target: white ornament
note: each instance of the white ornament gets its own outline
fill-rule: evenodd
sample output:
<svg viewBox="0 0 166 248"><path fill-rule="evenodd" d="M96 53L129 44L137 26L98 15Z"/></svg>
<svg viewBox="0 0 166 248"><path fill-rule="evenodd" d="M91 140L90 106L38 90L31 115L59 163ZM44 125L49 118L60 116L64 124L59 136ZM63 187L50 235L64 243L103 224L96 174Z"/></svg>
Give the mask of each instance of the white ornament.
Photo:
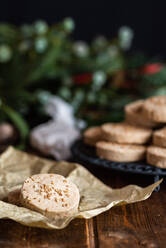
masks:
<svg viewBox="0 0 166 248"><path fill-rule="evenodd" d="M71 154L70 152L70 148L73 142L80 137L80 129L76 125L76 121L73 112L73 108L67 103L60 98L55 96L56 97L51 97L45 107L45 112L51 116L52 120L49 121L34 128L31 133L30 139L31 145L39 150L46 155L50 155L54 156L57 160L61 160L69 158Z"/></svg>

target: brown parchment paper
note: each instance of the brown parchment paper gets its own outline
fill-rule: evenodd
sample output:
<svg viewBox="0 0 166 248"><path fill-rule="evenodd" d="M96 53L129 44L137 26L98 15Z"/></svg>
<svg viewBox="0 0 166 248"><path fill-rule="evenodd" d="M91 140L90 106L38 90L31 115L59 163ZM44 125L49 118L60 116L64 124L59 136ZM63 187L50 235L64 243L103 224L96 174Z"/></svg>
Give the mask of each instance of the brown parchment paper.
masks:
<svg viewBox="0 0 166 248"><path fill-rule="evenodd" d="M61 229L67 226L72 219L77 218L83 218L87 219L95 216L107 210L116 205L132 203L144 200L148 198L156 187L161 183L161 180L145 188L142 188L135 185L130 185L120 189L113 189L107 186L95 177L85 168L78 164L63 162L58 162L45 159L22 152L11 147L9 147L0 157L0 218L8 218L28 226L55 229ZM26 208L17 206L4 201L7 197L9 193L17 189L20 189L22 184L26 178L34 174L38 174L39 173L55 173L60 174L68 178L78 186L80 194L80 201L78 213L70 218L58 220L54 219L49 219L39 213Z"/></svg>

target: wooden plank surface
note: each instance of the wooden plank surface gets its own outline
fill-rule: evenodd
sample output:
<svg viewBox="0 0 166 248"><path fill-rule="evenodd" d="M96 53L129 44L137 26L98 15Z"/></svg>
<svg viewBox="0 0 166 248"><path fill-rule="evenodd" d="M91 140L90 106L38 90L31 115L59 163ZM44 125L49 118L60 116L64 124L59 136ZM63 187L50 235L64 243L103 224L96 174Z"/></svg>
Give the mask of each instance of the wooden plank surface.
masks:
<svg viewBox="0 0 166 248"><path fill-rule="evenodd" d="M165 183L163 183L160 192L154 192L148 200L141 202L124 206L116 207L105 213L98 216L96 221L98 236L98 247L102 247L105 248L109 247L113 248L117 247L118 248L134 247L135 248L139 247L156 248L166 248L166 213L165 209L166 203L166 190ZM114 182L117 188L125 185L130 184L136 183L141 186L145 186L153 182L151 178L144 177L140 176L135 176L121 175L121 177L117 176ZM106 174L104 178L109 178Z"/></svg>
<svg viewBox="0 0 166 248"><path fill-rule="evenodd" d="M80 219L72 221L68 227L62 230L48 230L26 227L9 220L0 220L0 248L6 248L10 247L17 248L44 248L48 247L55 248L90 248L88 247L97 248L135 248L139 247L148 248L166 248L166 186L164 181L159 192L154 192L148 200L141 202L124 206L115 207L108 211L90 220L86 220ZM119 188L129 184L136 184L142 186L146 186L149 184L153 183L153 179L150 177L128 175L99 169L95 169L91 166L90 170L103 181L108 185L115 188Z"/></svg>
<svg viewBox="0 0 166 248"><path fill-rule="evenodd" d="M11 247L16 248L21 248L25 247L30 248L45 248L47 247L52 248L56 247L61 248L68 247L72 248L81 247L89 247L90 240L88 239L86 223L84 220L75 220L71 225L66 228L62 230L50 230L35 228L26 227L12 221L8 220L0 220L0 247L5 248Z"/></svg>

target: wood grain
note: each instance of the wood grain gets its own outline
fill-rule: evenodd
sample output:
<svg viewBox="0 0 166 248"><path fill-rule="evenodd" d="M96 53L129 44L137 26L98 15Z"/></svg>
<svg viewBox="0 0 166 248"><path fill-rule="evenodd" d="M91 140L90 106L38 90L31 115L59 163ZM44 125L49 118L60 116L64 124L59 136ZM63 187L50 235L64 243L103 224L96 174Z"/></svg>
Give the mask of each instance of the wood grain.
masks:
<svg viewBox="0 0 166 248"><path fill-rule="evenodd" d="M136 248L140 247L147 248L166 248L166 187L165 182L163 182L160 192L154 192L148 200L141 202L124 206L115 207L108 211L92 219L88 220L79 219L72 221L68 227L62 230L49 230L26 227L9 220L0 220L0 248L24 248L22 247L29 248L78 248ZM153 182L153 178L135 175L121 174L115 172L107 171L90 167L89 169L104 182L108 185L115 188L119 188L129 184L136 184L142 186L146 186Z"/></svg>
<svg viewBox="0 0 166 248"><path fill-rule="evenodd" d="M22 226L22 225L9 220L0 220L0 247L6 248L10 247L17 248L44 248L48 247L51 248L57 247L55 248L73 248L82 247L84 248L89 247L89 240L87 240L86 223L84 220L74 220L71 225L66 228L62 230L49 230L37 228L33 228Z"/></svg>
<svg viewBox="0 0 166 248"><path fill-rule="evenodd" d="M98 246L105 248L109 247L114 248L138 247L157 248L161 247L162 248L166 248L166 217L165 213L166 199L166 188L164 182L160 191L153 193L149 199L145 201L129 205L116 207L105 213L98 216L97 217ZM131 176L113 173L112 174L112 178L116 178L114 182L109 181L105 174L105 179L107 179L107 184L112 184L109 186L119 187L129 184L136 183L141 186L145 186L150 183L152 183L152 178L149 178L141 176Z"/></svg>

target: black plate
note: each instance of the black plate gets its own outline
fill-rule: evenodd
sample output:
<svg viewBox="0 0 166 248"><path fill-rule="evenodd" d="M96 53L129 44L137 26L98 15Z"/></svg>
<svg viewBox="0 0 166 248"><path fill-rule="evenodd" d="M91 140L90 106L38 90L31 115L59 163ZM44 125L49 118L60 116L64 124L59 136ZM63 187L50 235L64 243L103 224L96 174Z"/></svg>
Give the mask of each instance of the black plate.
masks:
<svg viewBox="0 0 166 248"><path fill-rule="evenodd" d="M125 162L115 162L99 158L97 156L94 148L84 144L82 140L79 140L74 143L72 147L72 153L77 160L79 162L92 164L96 166L102 167L118 171L131 173L138 174L148 175L155 176L162 176L160 177L166 176L166 169L161 169L154 166L148 165L145 161L133 162L129 163Z"/></svg>

